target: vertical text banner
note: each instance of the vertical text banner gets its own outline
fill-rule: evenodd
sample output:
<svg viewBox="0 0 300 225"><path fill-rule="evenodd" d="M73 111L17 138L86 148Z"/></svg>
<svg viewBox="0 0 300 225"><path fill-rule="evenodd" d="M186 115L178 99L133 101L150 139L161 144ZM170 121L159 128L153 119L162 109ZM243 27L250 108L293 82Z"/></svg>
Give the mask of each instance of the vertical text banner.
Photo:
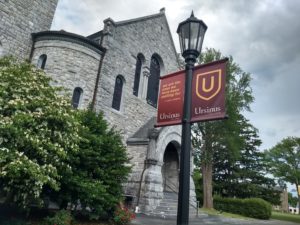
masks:
<svg viewBox="0 0 300 225"><path fill-rule="evenodd" d="M185 75L185 71L178 71L178 72L161 77L160 84L159 98L158 101L157 122L156 127L164 126L177 125L182 123L183 106L184 92Z"/></svg>
<svg viewBox="0 0 300 225"><path fill-rule="evenodd" d="M226 115L225 114L225 94L226 72L226 63L228 59L226 59L202 65L196 66L193 73L192 94L191 122L206 121L211 120L224 119Z"/></svg>

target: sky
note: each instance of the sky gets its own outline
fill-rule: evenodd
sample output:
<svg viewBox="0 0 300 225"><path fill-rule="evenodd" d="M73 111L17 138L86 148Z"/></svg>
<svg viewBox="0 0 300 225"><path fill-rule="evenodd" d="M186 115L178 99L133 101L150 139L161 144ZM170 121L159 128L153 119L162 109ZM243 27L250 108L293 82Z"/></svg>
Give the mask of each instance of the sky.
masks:
<svg viewBox="0 0 300 225"><path fill-rule="evenodd" d="M252 77L251 85L255 99L251 106L252 112L243 113L259 131L259 135L263 142L261 150L271 148L284 138L290 136L300 137L300 106L299 102L300 92L300 1L296 0L200 0L154 0L150 1L134 0L59 0L51 30L64 30L86 36L103 29L103 20L109 17L116 21L126 20L158 13L160 9L164 7L174 42L179 53L180 51L178 37L176 30L179 23L189 17L193 9L196 17L203 20L209 26L204 39L203 48L214 48L221 51L223 55L227 56L231 55L236 63L246 72L250 73Z"/></svg>

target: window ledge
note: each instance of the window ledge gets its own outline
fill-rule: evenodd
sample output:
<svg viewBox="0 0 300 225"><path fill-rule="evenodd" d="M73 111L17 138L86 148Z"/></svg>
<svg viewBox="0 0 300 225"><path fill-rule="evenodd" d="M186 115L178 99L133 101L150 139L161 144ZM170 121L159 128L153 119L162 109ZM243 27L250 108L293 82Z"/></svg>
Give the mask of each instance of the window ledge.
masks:
<svg viewBox="0 0 300 225"><path fill-rule="evenodd" d="M111 107L108 109L115 114L117 114L119 116L125 117L124 112L125 111L121 109L120 111L115 109Z"/></svg>

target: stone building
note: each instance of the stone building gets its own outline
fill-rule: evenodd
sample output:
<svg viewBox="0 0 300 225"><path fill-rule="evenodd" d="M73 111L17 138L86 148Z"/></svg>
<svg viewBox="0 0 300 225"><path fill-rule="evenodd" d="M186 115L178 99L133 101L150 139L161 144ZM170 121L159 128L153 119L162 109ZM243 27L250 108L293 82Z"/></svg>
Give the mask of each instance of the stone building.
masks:
<svg viewBox="0 0 300 225"><path fill-rule="evenodd" d="M17 57L24 58L28 58L32 44L31 33L50 29L53 18L58 0L36 1L38 0L1 0L0 3L0 55L8 54L12 54Z"/></svg>
<svg viewBox="0 0 300 225"><path fill-rule="evenodd" d="M58 0L39 1L35 0L2 0L0 4L0 39L0 53L5 54L12 54L23 59L28 58L35 65L42 69L57 81L52 84L67 87L72 97L72 105L76 108L86 108L90 103L96 111L103 111L108 122L122 133L133 168L128 183L124 184L124 193L127 201L133 206L138 206L140 211L146 214L171 216L176 214L178 185L181 135L181 126L171 126L160 128L153 128L156 122L157 104L160 77L178 70L178 61L176 52L166 17L164 8L154 15L118 22L110 18L104 20L104 29L86 37L64 31L49 31L56 6ZM191 213L195 213L195 194L193 180L191 179L190 201L191 205Z"/></svg>

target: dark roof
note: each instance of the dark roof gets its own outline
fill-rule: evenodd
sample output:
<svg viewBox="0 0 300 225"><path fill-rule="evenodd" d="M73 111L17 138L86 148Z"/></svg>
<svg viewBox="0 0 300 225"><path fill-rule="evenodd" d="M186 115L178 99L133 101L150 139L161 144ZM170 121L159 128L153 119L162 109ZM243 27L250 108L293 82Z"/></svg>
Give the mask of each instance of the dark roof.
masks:
<svg viewBox="0 0 300 225"><path fill-rule="evenodd" d="M103 31L101 31L103 30L99 31L88 36L85 38L92 39L92 40L98 37L102 36Z"/></svg>
<svg viewBox="0 0 300 225"><path fill-rule="evenodd" d="M95 51L100 54L105 53L106 49L98 44L98 43L92 40L80 35L68 32L62 30L60 31L44 31L36 33L32 33L33 42L44 40L61 40L75 43L89 48Z"/></svg>
<svg viewBox="0 0 300 225"><path fill-rule="evenodd" d="M142 127L129 138L127 139L126 143L129 145L143 145L148 144L150 139L153 138L157 138L159 134L162 129L160 128L155 128L154 126L156 123L156 117L153 117L147 121Z"/></svg>
<svg viewBox="0 0 300 225"><path fill-rule="evenodd" d="M136 133L135 132L131 138L148 138L149 136L149 130L154 129L154 125L156 124L156 117L153 117L147 121Z"/></svg>

